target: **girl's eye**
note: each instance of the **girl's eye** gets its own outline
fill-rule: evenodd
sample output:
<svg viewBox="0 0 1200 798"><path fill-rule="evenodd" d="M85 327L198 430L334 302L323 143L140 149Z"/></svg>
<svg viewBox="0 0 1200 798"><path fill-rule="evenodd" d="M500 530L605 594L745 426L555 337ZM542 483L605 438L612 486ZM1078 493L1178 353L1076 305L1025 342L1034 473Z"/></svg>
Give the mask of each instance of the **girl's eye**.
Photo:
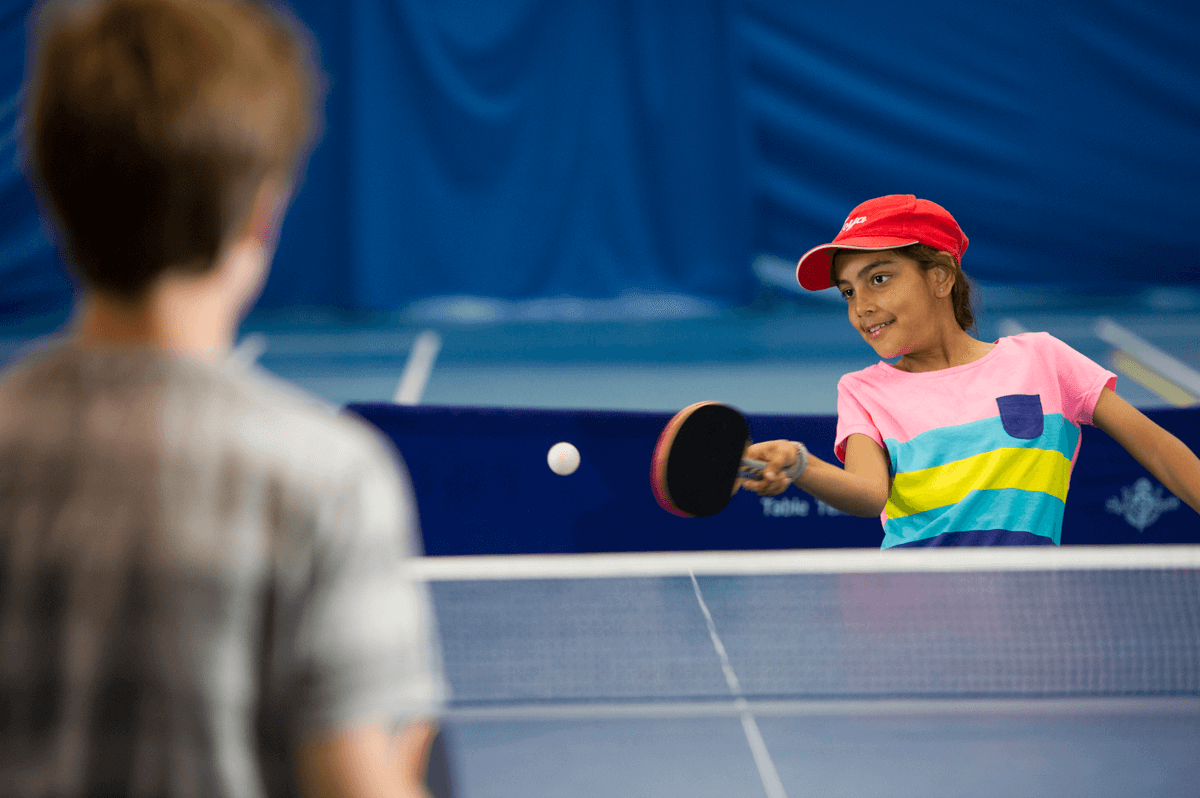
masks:
<svg viewBox="0 0 1200 798"><path fill-rule="evenodd" d="M876 274L871 277L872 284L879 285L889 279L890 275L884 274Z"/></svg>
<svg viewBox="0 0 1200 798"><path fill-rule="evenodd" d="M852 289L846 289L841 292L844 299L848 301L852 294Z"/></svg>

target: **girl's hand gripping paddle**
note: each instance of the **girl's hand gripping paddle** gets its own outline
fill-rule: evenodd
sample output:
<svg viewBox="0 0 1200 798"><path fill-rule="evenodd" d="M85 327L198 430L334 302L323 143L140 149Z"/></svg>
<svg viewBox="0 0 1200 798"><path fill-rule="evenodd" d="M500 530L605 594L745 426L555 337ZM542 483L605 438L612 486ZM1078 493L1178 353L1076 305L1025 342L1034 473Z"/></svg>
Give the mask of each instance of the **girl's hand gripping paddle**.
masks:
<svg viewBox="0 0 1200 798"><path fill-rule="evenodd" d="M729 504L739 478L755 478L767 464L761 461L743 458L750 441L749 426L744 415L730 406L715 402L700 402L683 409L672 418L659 437L653 456L651 477L654 494L661 507L674 514L685 517L705 517L717 514Z"/></svg>

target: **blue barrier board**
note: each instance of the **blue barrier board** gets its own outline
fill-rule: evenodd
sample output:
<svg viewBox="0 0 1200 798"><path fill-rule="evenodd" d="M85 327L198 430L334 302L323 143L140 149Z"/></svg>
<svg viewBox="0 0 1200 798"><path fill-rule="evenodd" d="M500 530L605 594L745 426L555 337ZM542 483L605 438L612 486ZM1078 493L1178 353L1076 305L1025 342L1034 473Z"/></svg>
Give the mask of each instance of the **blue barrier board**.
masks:
<svg viewBox="0 0 1200 798"><path fill-rule="evenodd" d="M608 411L536 410L353 404L346 408L380 429L396 446L408 467L418 502L426 554L435 555L877 547L882 539L881 521L844 515L795 488L772 500L741 491L721 514L710 518L679 518L657 505L650 485L650 464L655 442L671 414ZM1094 427L1086 427L1068 498L1061 541L1066 545L1200 543L1200 517L1166 490L1116 442ZM784 438L805 441L817 456L831 460L836 426L835 416L751 415L749 419L754 440ZM1200 451L1200 412L1190 409L1149 411L1148 415L1196 451ZM550 471L545 457L551 446L560 441L572 442L582 454L577 472L563 477Z"/></svg>

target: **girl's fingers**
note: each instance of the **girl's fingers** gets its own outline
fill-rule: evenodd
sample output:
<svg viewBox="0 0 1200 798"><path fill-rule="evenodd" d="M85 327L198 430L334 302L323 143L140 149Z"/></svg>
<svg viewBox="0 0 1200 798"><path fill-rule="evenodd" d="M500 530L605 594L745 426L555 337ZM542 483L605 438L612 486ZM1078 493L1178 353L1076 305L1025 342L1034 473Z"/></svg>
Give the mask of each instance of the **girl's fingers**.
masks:
<svg viewBox="0 0 1200 798"><path fill-rule="evenodd" d="M790 484L789 480L777 474L769 477L764 473L764 478L756 480L742 480L742 486L760 495L774 496L784 492Z"/></svg>

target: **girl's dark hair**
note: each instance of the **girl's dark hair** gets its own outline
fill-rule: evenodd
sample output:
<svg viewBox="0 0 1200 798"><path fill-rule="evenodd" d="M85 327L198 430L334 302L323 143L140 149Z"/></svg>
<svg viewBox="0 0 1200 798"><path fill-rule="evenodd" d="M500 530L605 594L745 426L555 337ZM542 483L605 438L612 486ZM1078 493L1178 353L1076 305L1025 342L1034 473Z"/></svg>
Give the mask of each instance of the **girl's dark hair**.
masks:
<svg viewBox="0 0 1200 798"><path fill-rule="evenodd" d="M940 266L955 276L955 281L951 291L951 298L956 320L960 327L967 332L977 331L972 293L972 285L955 258L948 253L927 245L918 243L896 248L894 251L914 261L924 272ZM836 255L845 250L835 251L831 267L831 281L836 283Z"/></svg>

